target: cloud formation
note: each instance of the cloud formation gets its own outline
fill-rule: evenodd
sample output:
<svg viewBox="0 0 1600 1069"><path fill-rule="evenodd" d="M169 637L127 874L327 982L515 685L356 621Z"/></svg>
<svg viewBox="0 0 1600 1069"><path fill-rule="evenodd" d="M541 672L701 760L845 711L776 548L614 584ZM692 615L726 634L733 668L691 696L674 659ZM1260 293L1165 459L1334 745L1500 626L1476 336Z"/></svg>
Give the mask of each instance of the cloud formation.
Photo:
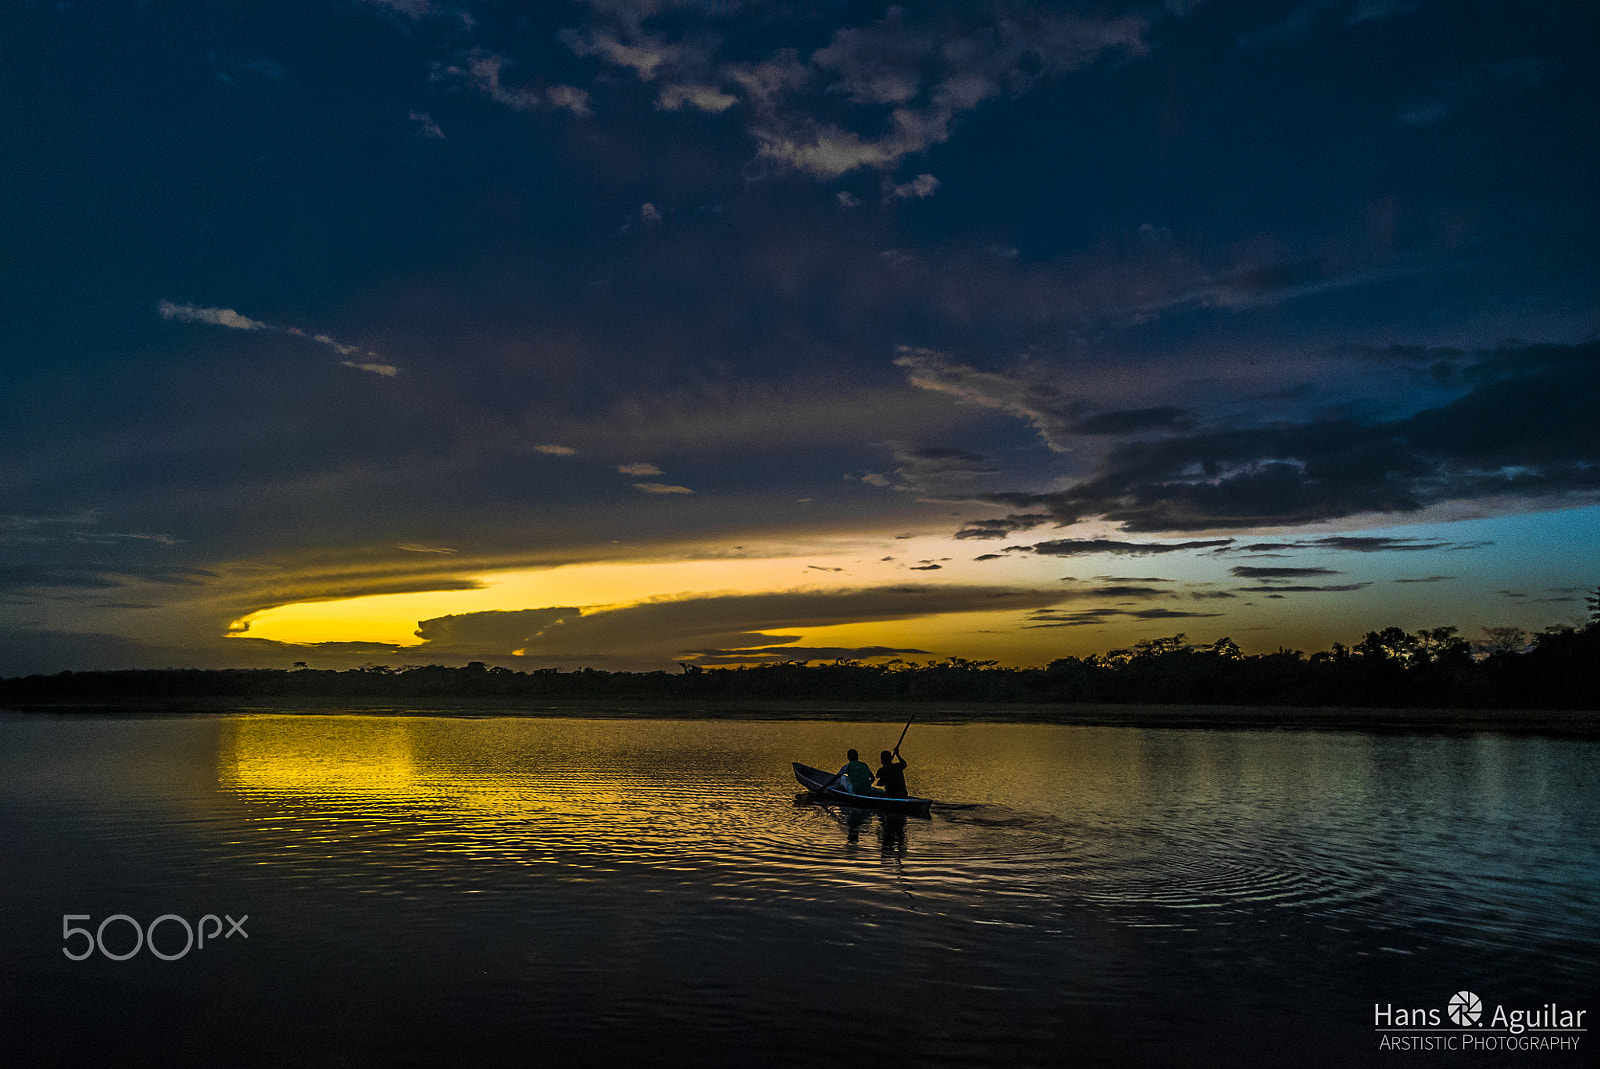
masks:
<svg viewBox="0 0 1600 1069"><path fill-rule="evenodd" d="M1267 567L1235 566L1229 570L1236 577L1249 579L1272 580L1342 574L1336 570L1322 567Z"/></svg>
<svg viewBox="0 0 1600 1069"><path fill-rule="evenodd" d="M183 322L194 322L226 327L232 329L252 331L267 329L272 329L267 323L244 316L232 309L204 307L187 304L178 304L164 299L157 302L157 309L162 318Z"/></svg>
<svg viewBox="0 0 1600 1069"><path fill-rule="evenodd" d="M1252 424L1236 419L1125 440L1109 448L1093 474L1061 492L977 494L974 499L1048 512L1060 524L1100 516L1136 533L1305 524L1367 513L1411 514L1436 503L1491 497L1541 497L1600 492L1600 423L1592 415L1600 406L1600 344L1512 346L1480 354L1461 374L1462 393L1444 404L1394 418L1363 419L1348 415L1294 423ZM998 401L990 389L986 403L1028 420L1054 449L1072 432L1063 407L1021 402L1024 381L988 374L989 384L1004 384L1011 399ZM955 393L970 389L971 375L963 382L947 377L948 367L921 353L902 357L918 385ZM1369 540L1332 536L1296 546L1364 551L1439 547L1406 539Z"/></svg>
<svg viewBox="0 0 1600 1069"><path fill-rule="evenodd" d="M410 120L415 124L418 136L429 139L444 140L445 136L442 130L426 111L412 110L409 116Z"/></svg>
<svg viewBox="0 0 1600 1069"><path fill-rule="evenodd" d="M1105 553L1133 556L1144 556L1212 549L1228 546L1234 541L1230 538L1177 542L1133 542L1105 539L1059 539L1013 548L1047 556L1076 556Z"/></svg>
<svg viewBox="0 0 1600 1069"><path fill-rule="evenodd" d="M1090 413L1092 406L1084 399L1064 392L1047 379L1026 373L1015 375L980 371L951 360L946 354L928 348L901 346L894 363L905 371L909 382L916 387L949 395L964 403L995 410L1020 418L1033 427L1052 450L1068 450L1074 422Z"/></svg>
<svg viewBox="0 0 1600 1069"><path fill-rule="evenodd" d="M1258 542L1236 545L1218 552L1259 553L1269 554L1292 550L1329 550L1364 553L1476 549L1488 544L1484 542L1457 542L1389 536L1341 536L1343 535L1275 542Z"/></svg>
<svg viewBox="0 0 1600 1069"><path fill-rule="evenodd" d="M1025 629L1061 628L1103 625L1121 618L1140 621L1205 618L1214 618L1224 614L1217 613L1190 612L1159 607L1139 610L1134 610L1103 607L1081 610L1042 610L1028 614L1028 622L1023 625Z"/></svg>
<svg viewBox="0 0 1600 1069"><path fill-rule="evenodd" d="M688 651L693 657L693 664L704 666L743 664L778 663L797 661L867 660L900 657L906 655L926 655L929 651L920 649L877 646L845 647L772 646L732 650L708 649Z"/></svg>
<svg viewBox="0 0 1600 1069"><path fill-rule="evenodd" d="M505 658L520 650L519 657L531 664L660 666L675 660L709 658L708 663L791 659L806 647L795 646L786 657L781 649L799 642L800 636L786 632L851 623L884 622L947 614L1031 609L1050 605L1062 598L1061 592L1012 587L911 584L869 588L716 595L654 600L621 608L583 611L568 607L463 614L422 621L417 632L425 644L410 649L407 655L426 659L445 652L454 657ZM868 657L887 653L846 652L814 655ZM927 651L882 649L895 654Z"/></svg>
<svg viewBox="0 0 1600 1069"><path fill-rule="evenodd" d="M399 370L395 365L376 363L368 363L348 361L342 361L341 365L347 367L368 372L383 377L392 378L399 374Z"/></svg>
<svg viewBox="0 0 1600 1069"><path fill-rule="evenodd" d="M1335 585L1264 585L1236 588L1240 593L1264 593L1276 596L1293 593L1348 592L1364 589L1372 584L1364 582L1362 583Z"/></svg>
<svg viewBox="0 0 1600 1069"><path fill-rule="evenodd" d="M1013 514L1005 516L969 521L954 533L954 538L962 540L976 539L981 540L995 540L1008 538L1016 532L1035 528L1051 521L1051 517L1043 512L1029 514Z"/></svg>
<svg viewBox="0 0 1600 1069"><path fill-rule="evenodd" d="M510 85L505 73L512 63L509 58L475 46L457 57L453 63L435 63L431 79L435 84L467 89L513 110L525 111L542 108L564 109L579 117L590 115L589 97L586 91L569 85L553 85L541 89L526 85Z"/></svg>
<svg viewBox="0 0 1600 1069"><path fill-rule="evenodd" d="M1108 55L1143 56L1149 21L1139 15L1090 15L993 5L956 15L941 9L893 6L878 22L835 30L828 42L806 56L791 46L736 59L725 57L718 36L699 26L672 30L647 24L655 8L605 4L594 6L599 22L565 31L561 38L574 53L632 73L641 83L657 85L656 107L670 112L690 108L718 114L740 105L761 164L829 180L859 168L892 171L905 159L948 140L960 120L988 100L1019 96L1039 81L1085 67ZM929 197L938 187L938 179L925 174L889 187L891 197Z"/></svg>
<svg viewBox="0 0 1600 1069"><path fill-rule="evenodd" d="M582 611L576 607L550 608L503 611L495 610L445 616L419 622L416 635L423 640L430 654L467 656L491 651L503 657L533 644L546 629L567 619L578 619Z"/></svg>
<svg viewBox="0 0 1600 1069"><path fill-rule="evenodd" d="M250 318L230 309L180 304L163 299L157 302L157 312L164 319L180 322L198 323L246 331L267 331L295 336L332 349L341 356L361 354L371 358L370 362L355 360L340 360L342 366L390 378L396 376L400 369L373 352L362 349L358 346L344 344L326 334L313 334L296 327L280 327L267 322Z"/></svg>
<svg viewBox="0 0 1600 1069"><path fill-rule="evenodd" d="M940 187L940 180L932 174L923 173L908 182L899 184L887 183L887 191L893 199L925 199L934 195Z"/></svg>

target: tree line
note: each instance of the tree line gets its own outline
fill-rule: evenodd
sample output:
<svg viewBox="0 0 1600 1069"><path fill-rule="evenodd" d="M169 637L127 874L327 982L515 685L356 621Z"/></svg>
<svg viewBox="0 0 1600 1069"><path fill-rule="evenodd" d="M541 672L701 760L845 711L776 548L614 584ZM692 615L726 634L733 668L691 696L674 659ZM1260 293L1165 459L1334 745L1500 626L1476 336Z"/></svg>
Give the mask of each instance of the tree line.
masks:
<svg viewBox="0 0 1600 1069"><path fill-rule="evenodd" d="M342 671L312 669L184 669L76 672L0 679L0 703L13 705L122 702L188 698L231 700L315 699L406 700L428 699L745 701L929 701L1016 703L1134 703L1419 708L1600 709L1600 595L1597 590L1586 627L1552 627L1531 635L1516 628L1491 628L1476 646L1451 626L1407 632L1396 626L1368 632L1359 643L1310 654L1288 649L1250 656L1228 637L1209 644L1190 644L1182 634L1148 640L1103 654L1055 659L1044 667L1006 668L993 661L952 657L924 662L798 661L730 668L705 668L686 661L676 671L516 670L475 661L463 667L374 665Z"/></svg>

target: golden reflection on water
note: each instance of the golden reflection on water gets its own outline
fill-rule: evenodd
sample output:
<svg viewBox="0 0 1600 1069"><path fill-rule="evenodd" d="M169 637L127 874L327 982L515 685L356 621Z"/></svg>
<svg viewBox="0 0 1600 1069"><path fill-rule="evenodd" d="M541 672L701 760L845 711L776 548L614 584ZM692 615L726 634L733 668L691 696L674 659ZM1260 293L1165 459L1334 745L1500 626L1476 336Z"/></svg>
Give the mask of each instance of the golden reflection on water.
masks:
<svg viewBox="0 0 1600 1069"><path fill-rule="evenodd" d="M236 859L364 893L427 895L519 887L521 876L689 895L682 901L757 903L802 913L814 902L892 902L993 923L1062 927L1082 910L1110 911L1128 926L1197 929L1249 920L1266 906L1383 930L1452 908L1480 934L1512 944L1529 936L1523 901L1546 885L1562 895L1586 878L1584 854L1572 746L1546 740L1389 737L1352 733L1198 731L978 723L914 725L905 745L911 790L936 800L932 820L895 823L803 802L788 763L835 769L851 745L870 757L897 739L899 723L269 714L227 718L218 727L214 786ZM1546 854L1539 883L1522 881L1528 842L1540 836L1577 847ZM1465 881L1473 887L1473 911L1452 905Z"/></svg>
<svg viewBox="0 0 1600 1069"><path fill-rule="evenodd" d="M249 802L405 804L444 800L478 811L588 809L688 791L713 795L755 791L771 800L774 785L793 793L788 762L795 759L830 769L843 761L843 749L854 744L869 759L898 732L890 725L813 722L737 723L399 716L266 714L230 718L221 726L216 775L222 789ZM1104 818L1139 809L1248 793L1277 807L1315 807L1335 798L1363 802L1373 783L1371 739L1294 733L1172 732L996 724L920 725L906 746L912 792L938 799Z"/></svg>
<svg viewBox="0 0 1600 1069"><path fill-rule="evenodd" d="M899 734L889 723L544 719L540 718L268 714L229 718L221 727L215 772L221 792L254 808L274 851L294 851L309 827L334 837L403 835L440 850L538 861L581 853L590 859L813 864L844 837L796 806L790 761L837 768L848 745L871 757ZM1014 854L1048 853L1062 860L1062 871L1098 863L1100 875L1157 869L1162 882L1204 890L1193 864L1225 861L1261 879L1286 870L1325 879L1317 864L1346 872L1380 870L1413 836L1455 831L1451 813L1477 813L1479 837L1511 831L1483 826L1503 808L1506 750L1541 748L1531 741L1392 739L1349 733L1178 731L970 723L916 725L906 742L911 792L936 799L934 819L895 848L913 864L941 863L969 874ZM1540 776L1524 778L1524 791L1541 793Z"/></svg>
<svg viewBox="0 0 1600 1069"><path fill-rule="evenodd" d="M764 1030L825 1006L824 1034L875 1038L898 1018L919 1034L945 1022L992 1022L978 1039L994 1065L1028 1063L1081 1045L1084 1006L1116 1017L1108 1035L1183 1036L1106 1063L1192 1062L1200 1027L1241 1030L1271 1052L1310 1049L1303 1006L1330 1013L1341 1036L1369 998L1403 997L1405 962L1456 985L1484 975L1529 1004L1586 990L1596 954L1592 746L1555 740L916 723L905 741L912 788L940 800L933 820L890 822L797 802L789 760L836 769L849 745L870 756L895 742L901 723L596 720L419 716L257 715L211 718L18 720L0 740L0 806L24 817L6 826L18 917L119 909L141 919L196 904L249 910L258 940L238 948L236 973L191 972L202 1009L209 991L225 989L299 1027L271 1001L293 991L330 1013L327 1036L344 1036L366 1006L382 1007L363 1026L408 1041L407 1022L461 1021L469 1031L511 1019L540 1042L577 1020L603 1038L640 1022L687 1021L699 1047L723 1041L736 1020ZM42 1000L58 995L21 958L0 986ZM119 1022L172 999L142 982ZM463 1063L511 1061L464 1047L439 1054ZM193 812L167 812L146 802L155 786ZM1216 1005L1264 1005L1249 1019L1216 1015ZM120 996L109 982L94 988L96 1013ZM260 1033L288 1057L287 1033ZM397 1046L384 1064L415 1059ZM326 1001L330 981L351 997Z"/></svg>
<svg viewBox="0 0 1600 1069"><path fill-rule="evenodd" d="M245 802L384 825L413 821L476 831L514 824L529 836L550 837L560 824L567 833L590 831L599 820L647 820L660 831L676 822L683 807L658 804L690 779L704 796L714 798L733 788L684 766L683 757L704 748L674 744L672 723L626 724L604 721L345 715L268 715L232 717L222 727L217 753L217 783L223 791ZM663 755L672 757L673 775L660 768Z"/></svg>
<svg viewBox="0 0 1600 1069"><path fill-rule="evenodd" d="M419 796L424 793L422 770L416 754L416 734L412 723L400 718L345 717L251 716L226 721L218 753L218 785L250 801L279 800L294 796L352 800Z"/></svg>

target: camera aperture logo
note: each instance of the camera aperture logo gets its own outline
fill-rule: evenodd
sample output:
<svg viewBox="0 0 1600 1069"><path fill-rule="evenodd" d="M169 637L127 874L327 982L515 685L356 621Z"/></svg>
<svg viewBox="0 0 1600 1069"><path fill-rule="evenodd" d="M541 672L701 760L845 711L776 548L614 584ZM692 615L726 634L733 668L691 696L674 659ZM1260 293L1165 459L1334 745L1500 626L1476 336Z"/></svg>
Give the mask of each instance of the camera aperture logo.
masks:
<svg viewBox="0 0 1600 1069"><path fill-rule="evenodd" d="M1478 1025L1482 1014L1482 1003L1477 994L1464 990L1453 995L1449 1001L1447 1008L1451 1020L1458 1026Z"/></svg>
<svg viewBox="0 0 1600 1069"><path fill-rule="evenodd" d="M1437 1006L1397 1006L1392 1003L1373 1004L1373 1021L1380 1051L1576 1051L1587 1030L1584 1020L1588 1011L1565 1008L1553 1000L1533 1008L1508 1007L1499 1003L1489 1012L1483 999L1470 990L1460 989L1449 997L1442 1012Z"/></svg>

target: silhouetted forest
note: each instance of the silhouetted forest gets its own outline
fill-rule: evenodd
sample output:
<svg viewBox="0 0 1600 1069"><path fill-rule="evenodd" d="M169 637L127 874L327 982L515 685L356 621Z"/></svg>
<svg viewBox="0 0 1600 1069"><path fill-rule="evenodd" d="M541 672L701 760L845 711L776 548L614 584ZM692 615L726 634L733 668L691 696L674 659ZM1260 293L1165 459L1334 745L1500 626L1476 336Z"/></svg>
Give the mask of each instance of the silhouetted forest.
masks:
<svg viewBox="0 0 1600 1069"><path fill-rule="evenodd" d="M0 680L0 703L15 705L106 703L186 698L217 699L581 699L714 702L746 700L917 701L1008 703L1133 703L1421 708L1600 709L1600 619L1582 628L1555 627L1530 635L1516 628L1493 628L1476 647L1450 626L1408 633L1395 626L1367 633L1359 643L1312 654L1287 649L1247 656L1230 638L1195 646L1179 634L1084 658L1064 657L1041 668L1005 668L996 662L951 658L920 663L794 662L709 670L684 662L676 673L542 669L526 672L474 662L464 667L416 666L395 669L377 665L348 670L286 669L66 672Z"/></svg>

